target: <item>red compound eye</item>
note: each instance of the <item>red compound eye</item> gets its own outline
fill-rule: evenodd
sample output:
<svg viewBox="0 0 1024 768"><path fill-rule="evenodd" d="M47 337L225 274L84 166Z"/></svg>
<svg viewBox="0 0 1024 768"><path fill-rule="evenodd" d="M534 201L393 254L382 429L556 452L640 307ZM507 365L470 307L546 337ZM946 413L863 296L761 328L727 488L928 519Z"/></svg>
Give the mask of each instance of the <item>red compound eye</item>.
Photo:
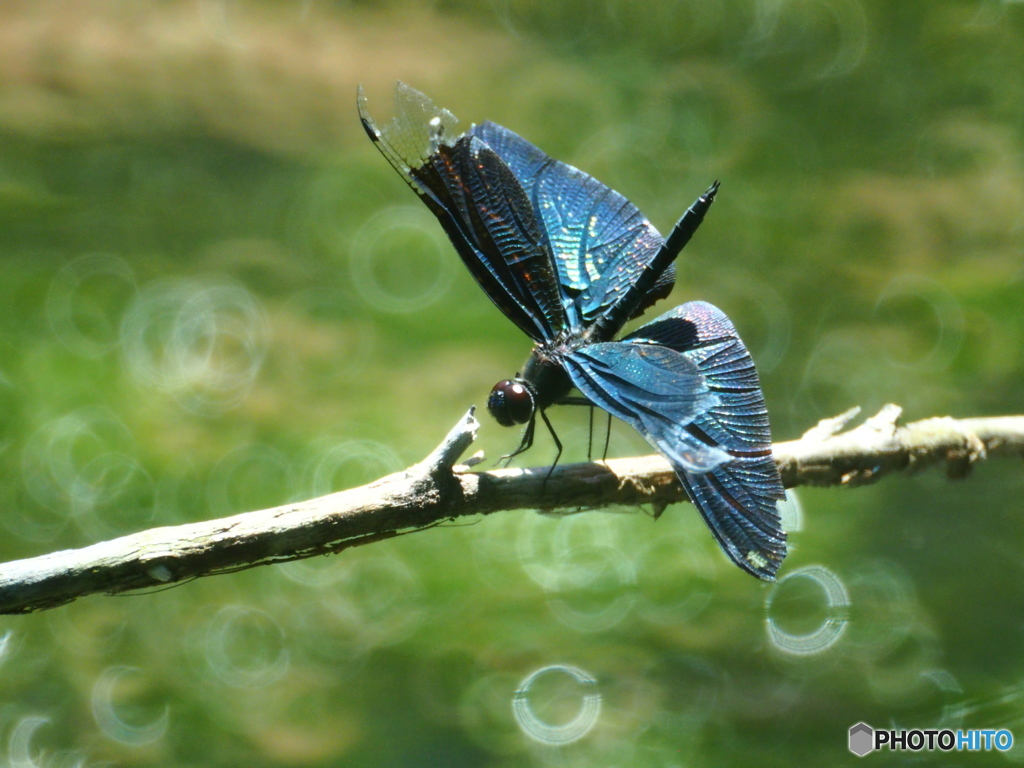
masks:
<svg viewBox="0 0 1024 768"><path fill-rule="evenodd" d="M487 403L488 410L494 419L501 425L507 427L528 422L533 416L535 408L533 394L524 382L517 380L503 380L494 386L489 396Z"/></svg>

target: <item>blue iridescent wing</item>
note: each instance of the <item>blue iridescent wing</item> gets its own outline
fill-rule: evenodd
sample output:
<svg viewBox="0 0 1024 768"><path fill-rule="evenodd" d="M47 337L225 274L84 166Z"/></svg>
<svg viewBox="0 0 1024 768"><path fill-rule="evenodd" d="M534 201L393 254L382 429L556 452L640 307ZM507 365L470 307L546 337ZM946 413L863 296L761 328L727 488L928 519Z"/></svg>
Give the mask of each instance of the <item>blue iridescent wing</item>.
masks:
<svg viewBox="0 0 1024 768"><path fill-rule="evenodd" d="M492 301L526 334L537 341L551 338L568 325L558 280L545 234L537 220L530 201L515 173L484 141L473 135L460 133L457 118L415 90L399 82L395 96L397 116L380 130L366 111L366 101L360 89L358 100L360 117L371 140L437 217L465 264Z"/></svg>
<svg viewBox="0 0 1024 768"><path fill-rule="evenodd" d="M745 570L763 579L772 580L786 554L786 536L782 529L775 503L784 497L784 490L772 453L768 415L754 364L730 320L718 308L703 302L689 302L670 311L626 337L628 342L660 344L681 354L699 371L715 401L709 408L700 411L687 425L687 433L701 442L726 451L730 459L704 472L694 472L665 454L673 462L683 486L729 557Z"/></svg>
<svg viewBox="0 0 1024 768"><path fill-rule="evenodd" d="M631 425L675 466L683 468L688 472L707 472L731 460L731 455L716 446L706 444L689 432L688 426L718 403L718 396L712 392L697 365L685 355L660 344L625 342L605 342L581 347L563 358L564 365L575 387L591 402Z"/></svg>
<svg viewBox="0 0 1024 768"><path fill-rule="evenodd" d="M549 157L539 149L508 129L487 121L468 132L484 141L513 171L521 184L546 234L564 295L570 326L576 328L588 325L620 297L659 250L664 241L653 225L626 198L580 170ZM670 264L644 299L634 316L671 292L675 276L674 266Z"/></svg>

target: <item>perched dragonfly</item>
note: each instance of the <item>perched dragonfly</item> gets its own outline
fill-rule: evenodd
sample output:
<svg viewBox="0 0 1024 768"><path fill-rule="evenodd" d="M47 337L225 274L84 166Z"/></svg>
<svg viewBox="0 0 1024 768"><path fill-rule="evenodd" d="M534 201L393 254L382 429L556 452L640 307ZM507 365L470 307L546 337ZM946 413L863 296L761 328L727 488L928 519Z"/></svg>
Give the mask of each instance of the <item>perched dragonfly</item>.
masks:
<svg viewBox="0 0 1024 768"><path fill-rule="evenodd" d="M521 374L495 385L487 402L489 412L503 426L526 424L517 455L532 445L538 413L562 450L545 412L551 405L590 402L631 425L671 463L682 485L728 556L742 569L762 579L773 580L787 550L775 503L785 495L772 454L768 416L753 361L725 313L705 302L690 302L675 308L619 340L613 340L624 324L672 291L675 275L673 262L702 221L719 188L716 181L681 217L667 239L624 197L583 172L551 158L512 131L488 121L463 131L453 114L401 82L396 87L396 117L380 129L369 115L361 87L358 96L359 115L369 138L433 212L473 276L496 306L535 343Z"/></svg>

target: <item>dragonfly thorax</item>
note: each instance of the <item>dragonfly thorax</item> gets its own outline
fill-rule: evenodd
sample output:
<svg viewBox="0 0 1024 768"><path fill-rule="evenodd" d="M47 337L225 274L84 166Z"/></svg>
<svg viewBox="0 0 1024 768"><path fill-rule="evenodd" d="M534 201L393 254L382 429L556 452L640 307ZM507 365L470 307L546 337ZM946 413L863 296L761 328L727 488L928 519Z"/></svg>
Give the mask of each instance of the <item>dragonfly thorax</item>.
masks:
<svg viewBox="0 0 1024 768"><path fill-rule="evenodd" d="M572 388L572 383L560 362L559 355L568 349L562 341L553 344L541 343L535 346L525 364L521 374L510 380L503 380L493 387L488 399L488 410L499 424L507 426L530 423L538 410L542 411L563 399Z"/></svg>

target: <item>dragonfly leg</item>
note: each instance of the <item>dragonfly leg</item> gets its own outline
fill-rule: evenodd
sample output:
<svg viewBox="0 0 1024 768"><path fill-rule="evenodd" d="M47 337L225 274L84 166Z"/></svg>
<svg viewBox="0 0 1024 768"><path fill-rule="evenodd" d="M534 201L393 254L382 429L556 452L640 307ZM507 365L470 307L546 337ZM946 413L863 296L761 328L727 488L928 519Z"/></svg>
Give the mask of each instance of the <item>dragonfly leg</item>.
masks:
<svg viewBox="0 0 1024 768"><path fill-rule="evenodd" d="M606 414L607 418L606 434L604 444L604 448L602 456L602 461L606 461L610 440L610 435L612 419L612 414Z"/></svg>
<svg viewBox="0 0 1024 768"><path fill-rule="evenodd" d="M587 460L592 462L592 449L594 417L594 408L592 405L589 410L588 429L588 445Z"/></svg>
<svg viewBox="0 0 1024 768"><path fill-rule="evenodd" d="M528 423L523 433L520 445L511 453L503 456L499 459L499 463L503 461L507 467L511 460L532 447L534 438L536 419L534 414Z"/></svg>
<svg viewBox="0 0 1024 768"><path fill-rule="evenodd" d="M557 448L557 452L552 465L551 465L542 485L542 493L558 462L563 451L563 447L545 412L541 409L540 414Z"/></svg>

